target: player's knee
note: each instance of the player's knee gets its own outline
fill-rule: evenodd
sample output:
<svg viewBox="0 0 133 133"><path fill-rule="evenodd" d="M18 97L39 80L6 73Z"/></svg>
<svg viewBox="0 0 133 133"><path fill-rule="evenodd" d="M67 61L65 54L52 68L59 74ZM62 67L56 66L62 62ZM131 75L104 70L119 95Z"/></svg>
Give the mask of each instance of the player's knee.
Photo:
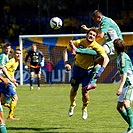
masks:
<svg viewBox="0 0 133 133"><path fill-rule="evenodd" d="M17 102L18 100L18 96L16 95L15 94L12 98L13 101Z"/></svg>

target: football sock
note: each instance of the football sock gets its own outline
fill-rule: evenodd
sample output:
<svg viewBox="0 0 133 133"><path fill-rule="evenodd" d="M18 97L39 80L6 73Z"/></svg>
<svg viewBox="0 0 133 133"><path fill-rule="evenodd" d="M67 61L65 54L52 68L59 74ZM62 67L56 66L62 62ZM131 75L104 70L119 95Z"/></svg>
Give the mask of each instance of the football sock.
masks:
<svg viewBox="0 0 133 133"><path fill-rule="evenodd" d="M40 78L37 78L38 87L40 87Z"/></svg>
<svg viewBox="0 0 133 133"><path fill-rule="evenodd" d="M16 105L17 105L17 103L13 101L11 101L10 109L9 114L8 118L9 116L9 118L13 118Z"/></svg>
<svg viewBox="0 0 133 133"><path fill-rule="evenodd" d="M76 96L71 96L70 94L70 103L71 101L70 105L73 106L75 105L75 100Z"/></svg>
<svg viewBox="0 0 133 133"><path fill-rule="evenodd" d="M87 48L86 49L78 48L80 49L76 49L76 53L79 54L83 54L94 55L92 56L97 55L97 52L94 50Z"/></svg>
<svg viewBox="0 0 133 133"><path fill-rule="evenodd" d="M96 65L93 70L92 74L92 78L91 79L90 84L96 84L97 79L95 78L96 74L96 72L100 69L100 65Z"/></svg>
<svg viewBox="0 0 133 133"><path fill-rule="evenodd" d="M133 108L130 107L126 108L127 114L129 121L129 128L132 129L133 129L133 114L132 109Z"/></svg>
<svg viewBox="0 0 133 133"><path fill-rule="evenodd" d="M10 97L6 97L6 103L9 104L10 104L11 98Z"/></svg>
<svg viewBox="0 0 133 133"><path fill-rule="evenodd" d="M5 124L0 124L0 133L7 133L6 126Z"/></svg>
<svg viewBox="0 0 133 133"><path fill-rule="evenodd" d="M30 78L30 86L32 86L33 80L33 78Z"/></svg>
<svg viewBox="0 0 133 133"><path fill-rule="evenodd" d="M82 109L88 108L87 107L90 101L89 98L87 101L86 99L82 97L83 104Z"/></svg>
<svg viewBox="0 0 133 133"><path fill-rule="evenodd" d="M128 118L126 109L125 108L119 111L119 112L125 121L129 124L129 119Z"/></svg>

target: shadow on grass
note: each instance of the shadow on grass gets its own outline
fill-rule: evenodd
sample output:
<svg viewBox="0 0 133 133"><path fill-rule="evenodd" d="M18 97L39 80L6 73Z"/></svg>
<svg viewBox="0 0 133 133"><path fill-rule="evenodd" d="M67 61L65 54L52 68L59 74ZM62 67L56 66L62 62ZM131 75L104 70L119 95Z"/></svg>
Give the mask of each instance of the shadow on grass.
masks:
<svg viewBox="0 0 133 133"><path fill-rule="evenodd" d="M16 131L20 132L21 131L26 133L26 130L27 132L33 131L38 133L62 133L62 131L59 132L57 131L57 132L56 131L53 132L53 131L48 131L48 130L57 130L57 129L64 129L63 127L62 128L27 128L27 127L7 127L8 132L9 130L11 131L14 130L14 133ZM88 132L76 132L76 133L94 133L94 132L89 132L89 131ZM63 131L63 133L75 133L72 131L72 132L70 131L65 132ZM28 130L28 131L27 130ZM96 133L96 132L95 133ZM98 133L98 132L97 133Z"/></svg>

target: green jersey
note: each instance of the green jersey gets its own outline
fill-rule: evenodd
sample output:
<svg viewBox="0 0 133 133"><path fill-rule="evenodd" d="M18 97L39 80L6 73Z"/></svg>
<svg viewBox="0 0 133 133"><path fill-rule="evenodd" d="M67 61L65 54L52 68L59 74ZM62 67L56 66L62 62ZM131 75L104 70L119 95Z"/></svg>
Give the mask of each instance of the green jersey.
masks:
<svg viewBox="0 0 133 133"><path fill-rule="evenodd" d="M1 53L0 56L0 66L4 66L7 62L9 60L8 55L4 54L6 53Z"/></svg>
<svg viewBox="0 0 133 133"><path fill-rule="evenodd" d="M117 66L121 76L122 74L127 73L126 81L124 85L124 87L128 86L133 85L133 67L130 57L124 52L118 56L117 59Z"/></svg>
<svg viewBox="0 0 133 133"><path fill-rule="evenodd" d="M105 39L109 41L113 41L118 38L122 39L123 41L122 35L120 29L116 23L115 21L110 18L103 16L101 22L99 24L99 28L102 33L103 31L105 35L104 36Z"/></svg>

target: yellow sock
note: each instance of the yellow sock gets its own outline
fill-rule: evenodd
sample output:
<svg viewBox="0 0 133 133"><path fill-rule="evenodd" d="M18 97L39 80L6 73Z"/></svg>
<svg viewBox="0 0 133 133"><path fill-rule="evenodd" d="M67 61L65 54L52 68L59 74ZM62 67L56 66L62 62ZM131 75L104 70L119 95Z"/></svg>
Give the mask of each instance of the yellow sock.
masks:
<svg viewBox="0 0 133 133"><path fill-rule="evenodd" d="M10 109L9 114L8 118L9 116L9 118L13 118L16 105L17 105L17 103L13 101L11 101Z"/></svg>
<svg viewBox="0 0 133 133"><path fill-rule="evenodd" d="M86 100L83 100L83 104L82 109L88 108L87 107L90 101L89 98L86 102Z"/></svg>

